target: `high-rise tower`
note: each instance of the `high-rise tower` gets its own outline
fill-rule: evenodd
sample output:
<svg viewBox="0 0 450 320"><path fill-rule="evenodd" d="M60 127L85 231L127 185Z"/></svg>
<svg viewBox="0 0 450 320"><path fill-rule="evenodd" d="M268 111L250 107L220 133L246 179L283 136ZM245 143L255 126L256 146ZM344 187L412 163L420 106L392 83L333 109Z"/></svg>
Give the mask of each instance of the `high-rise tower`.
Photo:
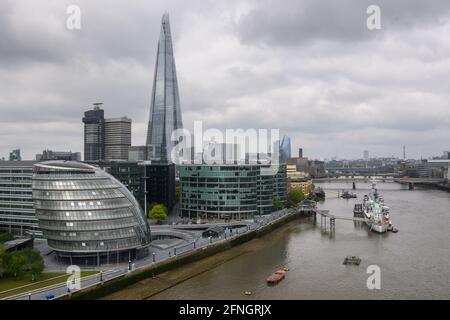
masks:
<svg viewBox="0 0 450 320"><path fill-rule="evenodd" d="M291 158L291 141L289 136L284 135L281 141L280 146L280 161L281 163L285 163L287 160Z"/></svg>
<svg viewBox="0 0 450 320"><path fill-rule="evenodd" d="M105 155L104 144L104 110L99 107L103 104L101 103L94 103L94 109L86 111L82 120L84 124L84 161L94 161L103 160Z"/></svg>
<svg viewBox="0 0 450 320"><path fill-rule="evenodd" d="M161 32L158 44L151 101L150 115L149 118L146 144L150 150L152 147L157 158L164 162L170 162L170 155L172 148L171 136L173 131L182 127L182 122L178 86L171 36L169 18L167 13L162 16Z"/></svg>

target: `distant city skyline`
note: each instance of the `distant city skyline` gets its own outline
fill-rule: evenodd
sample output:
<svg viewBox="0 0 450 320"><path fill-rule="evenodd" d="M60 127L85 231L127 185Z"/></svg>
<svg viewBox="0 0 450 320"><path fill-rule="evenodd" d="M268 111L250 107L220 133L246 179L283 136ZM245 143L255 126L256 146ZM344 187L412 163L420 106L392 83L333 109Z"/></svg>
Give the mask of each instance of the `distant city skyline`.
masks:
<svg viewBox="0 0 450 320"><path fill-rule="evenodd" d="M83 125L79 118L94 102L102 101L109 117L127 116L133 120L133 145L145 145L156 56L155 45L159 39L161 15L167 11L172 19L173 47L177 62L178 83L183 106L183 126L192 131L194 120L202 120L207 128L276 128L291 138L292 151L303 147L305 157L320 159L337 157L351 159L360 158L363 150L369 150L370 157L393 156L403 159L403 144L408 158L437 157L450 148L450 96L448 89L450 82L450 40L447 35L450 22L449 1L378 1L381 11L381 30L366 29L366 8L373 2L366 0L341 3L325 0L318 3L310 0L284 2L283 6L274 6L271 0L255 1L161 1L125 3L118 1L76 1L81 11L81 30L69 30L66 26L66 9L73 1L41 2L22 0L0 2L0 36L2 40L0 59L0 158L6 158L13 149L21 149L21 159L34 159L35 155L45 149L83 152Z"/></svg>

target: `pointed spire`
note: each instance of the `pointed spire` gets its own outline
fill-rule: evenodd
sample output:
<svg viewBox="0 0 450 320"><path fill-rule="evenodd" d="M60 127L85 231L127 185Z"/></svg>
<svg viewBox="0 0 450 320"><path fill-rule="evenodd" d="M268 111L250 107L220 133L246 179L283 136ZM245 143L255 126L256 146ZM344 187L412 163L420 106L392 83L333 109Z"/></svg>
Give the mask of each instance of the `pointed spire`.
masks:
<svg viewBox="0 0 450 320"><path fill-rule="evenodd" d="M171 135L174 130L182 127L181 111L180 106L178 86L175 63L174 59L169 17L168 12L162 16L161 25L161 31L158 44L152 93L149 122L148 123L147 140L146 144L156 147L156 156L161 158L161 160L166 161L170 160L170 155L172 148Z"/></svg>

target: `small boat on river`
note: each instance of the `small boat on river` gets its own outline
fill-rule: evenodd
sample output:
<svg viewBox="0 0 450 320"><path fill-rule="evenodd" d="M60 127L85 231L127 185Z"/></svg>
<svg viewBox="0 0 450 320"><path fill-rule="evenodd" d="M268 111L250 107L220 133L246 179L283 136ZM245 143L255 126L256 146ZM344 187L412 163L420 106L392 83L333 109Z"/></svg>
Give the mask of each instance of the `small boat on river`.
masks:
<svg viewBox="0 0 450 320"><path fill-rule="evenodd" d="M278 283L285 278L287 271L284 269L279 269L276 271L267 278L267 280L266 280L269 285L273 285Z"/></svg>

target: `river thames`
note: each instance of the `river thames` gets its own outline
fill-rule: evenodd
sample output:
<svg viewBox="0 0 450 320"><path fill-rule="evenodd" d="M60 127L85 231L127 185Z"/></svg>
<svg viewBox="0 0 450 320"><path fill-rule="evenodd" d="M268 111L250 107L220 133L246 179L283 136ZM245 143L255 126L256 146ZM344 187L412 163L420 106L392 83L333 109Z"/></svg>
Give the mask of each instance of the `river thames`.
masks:
<svg viewBox="0 0 450 320"><path fill-rule="evenodd" d="M359 222L336 220L336 230L333 238L321 230L319 217L315 226L310 218L301 219L284 226L281 236L266 235L264 249L249 252L208 271L155 295L151 299L450 299L450 289L450 194L442 191L417 188L411 192L406 186L388 182L377 184L378 188L386 203L390 208L393 225L399 229L398 233L377 234L368 231L367 227ZM357 199L339 199L337 195L339 190L351 190L351 183L320 183L316 185L325 189L327 198L318 207L329 210L333 215L352 217L354 204L361 202L364 195L369 193L370 183L357 182ZM378 265L381 271L381 290L368 290L366 283L369 275L366 268L370 265ZM268 287L264 279L279 267L289 267L286 279L277 285ZM347 255L357 255L363 260L359 266L347 266L342 263ZM252 296L245 296L244 291L252 291Z"/></svg>

